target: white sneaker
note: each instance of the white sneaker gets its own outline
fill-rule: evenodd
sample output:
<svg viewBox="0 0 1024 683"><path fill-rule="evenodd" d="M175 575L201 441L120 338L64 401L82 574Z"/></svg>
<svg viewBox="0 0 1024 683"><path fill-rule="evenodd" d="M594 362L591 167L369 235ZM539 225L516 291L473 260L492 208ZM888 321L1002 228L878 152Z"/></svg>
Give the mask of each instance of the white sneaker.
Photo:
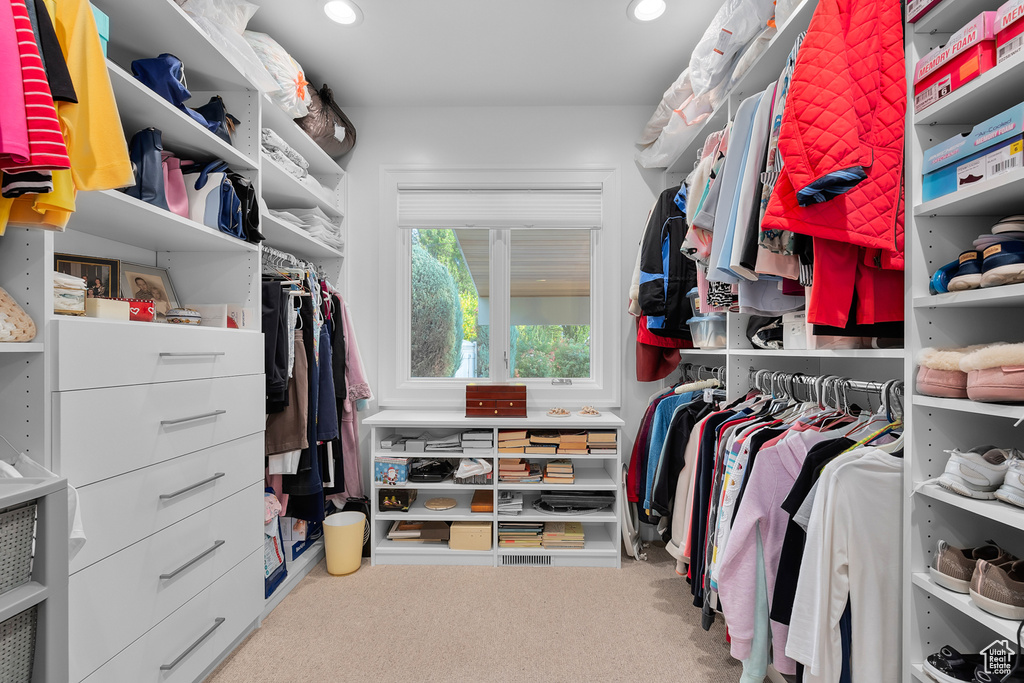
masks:
<svg viewBox="0 0 1024 683"><path fill-rule="evenodd" d="M1004 482L1010 461L1020 459L1022 454L1014 449L1001 449L994 446L987 445L973 448L967 451L956 449L945 451L950 454L944 473L938 479L939 485L960 495L976 499L990 500L995 498L995 492Z"/></svg>
<svg viewBox="0 0 1024 683"><path fill-rule="evenodd" d="M997 499L1017 506L1024 507L1024 459L1013 459L1008 461L1008 467L1002 484L994 494Z"/></svg>

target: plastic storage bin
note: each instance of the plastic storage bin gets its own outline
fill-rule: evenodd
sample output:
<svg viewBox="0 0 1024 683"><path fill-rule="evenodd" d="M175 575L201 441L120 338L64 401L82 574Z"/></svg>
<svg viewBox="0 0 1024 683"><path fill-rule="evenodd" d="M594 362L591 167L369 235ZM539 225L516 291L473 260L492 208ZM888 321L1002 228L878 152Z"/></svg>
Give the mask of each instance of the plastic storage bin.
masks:
<svg viewBox="0 0 1024 683"><path fill-rule="evenodd" d="M364 541L364 534L368 532L368 523L364 514L352 511L331 514L323 522L327 571L333 575L348 575L359 569L362 557L362 548Z"/></svg>
<svg viewBox="0 0 1024 683"><path fill-rule="evenodd" d="M699 292L697 287L693 287L686 295L690 304L693 318L700 316L699 301Z"/></svg>
<svg viewBox="0 0 1024 683"><path fill-rule="evenodd" d="M718 349L725 348L727 336L727 325L726 316L722 314L713 314L715 315L697 316L687 320L692 337L694 346L703 349Z"/></svg>
<svg viewBox="0 0 1024 683"><path fill-rule="evenodd" d="M782 318L783 328L783 348L787 350L808 350L808 344L807 315L805 311L785 313Z"/></svg>

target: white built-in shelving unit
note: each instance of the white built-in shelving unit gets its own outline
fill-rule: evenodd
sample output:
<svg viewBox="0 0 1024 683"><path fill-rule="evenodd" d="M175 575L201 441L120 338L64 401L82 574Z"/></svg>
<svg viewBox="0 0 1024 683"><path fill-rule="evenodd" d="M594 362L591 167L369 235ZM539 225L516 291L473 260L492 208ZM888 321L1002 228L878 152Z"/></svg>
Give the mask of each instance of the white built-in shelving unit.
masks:
<svg viewBox="0 0 1024 683"><path fill-rule="evenodd" d="M69 566L59 567L67 594L49 588L30 599L53 601L46 618L38 681L202 680L323 557L322 540L288 565L289 577L268 600L264 598L263 537L264 423L263 337L260 329L261 248L112 190L78 193L75 212L64 233L9 227L0 241L0 283L37 323L38 335L31 343L0 345L0 431L19 450L78 488L89 542ZM187 160L227 160L229 167L253 180L267 209L318 207L344 224L347 184L345 170L247 79L221 48L172 0L95 0L95 5L110 17L111 31L107 67L126 139L150 125L161 131L164 148ZM239 303L249 308L256 322L253 329L194 328L54 315L51 274L57 252L167 268L180 304ZM240 122L229 145L132 77L131 61L164 52L183 58L194 107L218 94ZM262 212L266 244L313 263L341 288L344 252ZM322 189L299 183L260 152L260 127L270 127L310 161L310 172ZM65 640L54 649L47 644L51 633L63 633ZM0 618L10 611L0 599Z"/></svg>
<svg viewBox="0 0 1024 683"><path fill-rule="evenodd" d="M371 556L373 564L412 564L514 566L526 565L620 567L621 505L622 420L608 412L596 417L572 416L565 418L548 418L543 411L531 411L527 418L466 418L461 412L443 411L384 410L364 420L363 424L372 428L371 439L372 451L369 478L374 481L373 462L377 456L399 457L482 458L492 463L494 474L490 485L455 484L451 479L438 483L411 482L397 486L373 482L371 499ZM502 429L549 430L616 430L618 449L614 455L567 455L497 454L497 432ZM420 544L387 540L387 533L394 519L455 521L475 520L492 523L492 549L485 551L452 550L445 544ZM583 522L585 541L584 549L507 548L498 546L498 523L504 521L524 522L573 521ZM495 447L454 452L406 453L380 449L381 439L393 433L443 435L471 429L493 429ZM499 458L518 458L541 462L557 459L572 459L576 481L568 485L501 483L497 474ZM615 506L607 511L581 515L554 515L534 510L532 504L543 491L613 491L616 498ZM379 492L404 488L415 489L418 497L408 512L379 512L378 507ZM497 511L498 493L504 490L522 491L524 495L524 510L518 515L502 514ZM495 502L494 512L471 512L470 505L474 491L483 489L492 491ZM425 501L438 496L455 498L457 505L449 510L434 511L424 508Z"/></svg>
<svg viewBox="0 0 1024 683"><path fill-rule="evenodd" d="M932 580L928 571L939 539L960 547L978 546L991 539L1018 557L1024 550L1024 510L1001 502L969 499L945 490L932 481L942 473L948 458L946 450L990 443L1005 447L1020 447L1018 421L1024 418L1024 407L925 396L915 393L910 399L904 517L904 682L928 680L921 669L926 657L948 644L963 652L978 652L997 638L1015 642L1019 622L999 618L978 608L968 596L944 589ZM916 115L913 111L912 85L908 108L906 205L908 355L904 367L908 378L915 376L914 354L924 347L955 347L995 341L1018 341L1024 337L1024 285L934 295L928 292L930 274L955 259L1002 216L1024 210L1024 171L1013 171L977 186L926 202L921 202L921 174L924 151L1023 101L1024 53L995 67ZM944 0L917 23L906 27L907 74L913 74L915 62L980 13L996 9L1001 3L997 0Z"/></svg>

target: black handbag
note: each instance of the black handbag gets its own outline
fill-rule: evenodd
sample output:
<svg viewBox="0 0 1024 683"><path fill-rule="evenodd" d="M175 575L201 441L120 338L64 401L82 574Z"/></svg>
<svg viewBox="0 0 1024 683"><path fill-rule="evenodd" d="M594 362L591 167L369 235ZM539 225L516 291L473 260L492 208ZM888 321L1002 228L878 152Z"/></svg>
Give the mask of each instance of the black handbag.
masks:
<svg viewBox="0 0 1024 683"><path fill-rule="evenodd" d="M196 112L203 116L211 127L216 124L215 128L211 128L213 133L229 144L233 144L234 128L241 122L226 110L223 100L220 96L213 96L206 105L196 108Z"/></svg>
<svg viewBox="0 0 1024 683"><path fill-rule="evenodd" d="M126 194L163 209L169 211L166 198L162 157L162 134L160 130L151 127L139 131L133 135L129 146L135 181L135 185L125 189Z"/></svg>
<svg viewBox="0 0 1024 683"><path fill-rule="evenodd" d="M245 240L250 243L257 244L266 239L259 229L260 221L260 210L256 193L252 180L235 172L230 172L226 175L230 181L241 204L241 223Z"/></svg>

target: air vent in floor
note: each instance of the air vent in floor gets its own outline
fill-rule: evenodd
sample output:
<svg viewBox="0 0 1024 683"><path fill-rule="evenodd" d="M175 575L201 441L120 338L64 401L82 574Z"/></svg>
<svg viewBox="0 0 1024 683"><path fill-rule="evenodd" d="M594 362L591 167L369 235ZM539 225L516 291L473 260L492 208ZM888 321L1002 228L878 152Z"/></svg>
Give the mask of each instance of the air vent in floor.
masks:
<svg viewBox="0 0 1024 683"><path fill-rule="evenodd" d="M541 555L501 555L502 566L552 566L552 557Z"/></svg>

